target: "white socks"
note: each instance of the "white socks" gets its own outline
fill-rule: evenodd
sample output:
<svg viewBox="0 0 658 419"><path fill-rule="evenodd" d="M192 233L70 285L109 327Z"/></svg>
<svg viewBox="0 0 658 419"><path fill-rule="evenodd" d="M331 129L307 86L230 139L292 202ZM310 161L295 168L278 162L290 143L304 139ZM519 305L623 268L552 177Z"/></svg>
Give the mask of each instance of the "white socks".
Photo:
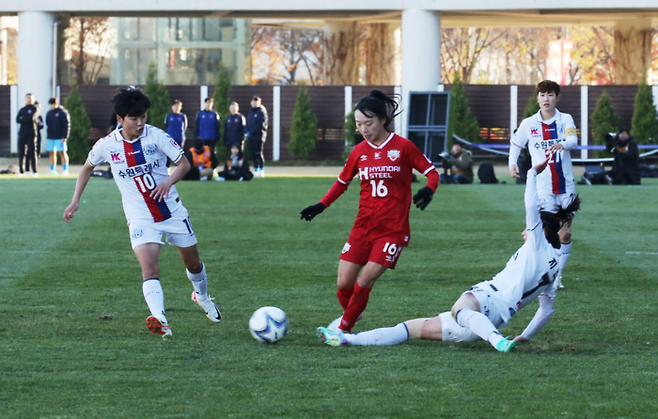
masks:
<svg viewBox="0 0 658 419"><path fill-rule="evenodd" d="M462 309L457 314L456 320L458 324L470 330L485 340L489 341L494 348L504 338L484 314L470 309Z"/></svg>
<svg viewBox="0 0 658 419"><path fill-rule="evenodd" d="M359 346L390 346L399 344L408 340L409 336L407 329L404 323L401 323L393 327L377 329L352 335L348 334L344 335L350 345Z"/></svg>
<svg viewBox="0 0 658 419"><path fill-rule="evenodd" d="M162 317L165 315L164 300L164 295L159 278L151 278L143 281L143 294L152 315L158 317Z"/></svg>
<svg viewBox="0 0 658 419"><path fill-rule="evenodd" d="M201 272L197 273L192 273L186 269L187 275L193 286L196 293L202 296L207 296L207 277L205 267L202 263L202 268Z"/></svg>
<svg viewBox="0 0 658 419"><path fill-rule="evenodd" d="M561 277L562 273L562 272L565 267L570 256L570 252L572 244L571 242L567 244L561 244L561 246L559 250L558 249L559 256L558 260L559 274Z"/></svg>

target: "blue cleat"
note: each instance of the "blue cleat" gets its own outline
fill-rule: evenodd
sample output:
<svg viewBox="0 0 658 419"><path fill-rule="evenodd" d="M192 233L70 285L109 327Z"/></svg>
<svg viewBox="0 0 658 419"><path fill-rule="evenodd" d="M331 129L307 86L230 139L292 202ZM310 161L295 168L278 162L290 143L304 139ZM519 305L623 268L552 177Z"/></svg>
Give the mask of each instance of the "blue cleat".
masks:
<svg viewBox="0 0 658 419"><path fill-rule="evenodd" d="M324 327L318 327L316 330L317 335L321 341L328 345L336 347L349 344L346 340L342 331L332 331Z"/></svg>
<svg viewBox="0 0 658 419"><path fill-rule="evenodd" d="M516 346L516 342L512 340L510 342L509 337L506 337L502 340L496 345L496 349L500 352L511 352L514 347Z"/></svg>

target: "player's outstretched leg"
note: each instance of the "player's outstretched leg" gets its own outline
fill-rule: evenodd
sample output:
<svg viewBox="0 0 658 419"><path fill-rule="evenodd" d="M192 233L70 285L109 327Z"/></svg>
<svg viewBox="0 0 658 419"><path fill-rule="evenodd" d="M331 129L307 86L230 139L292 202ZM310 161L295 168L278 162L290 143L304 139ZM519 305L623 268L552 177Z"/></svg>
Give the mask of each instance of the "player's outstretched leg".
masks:
<svg viewBox="0 0 658 419"><path fill-rule="evenodd" d="M214 322L220 322L222 318L221 313L213 302L214 298L210 297L207 293L207 277L205 267L205 265L201 264L202 268L200 272L196 273L193 273L188 270L186 270L188 277L192 283L194 290L191 295L191 299L201 307L202 307L208 319Z"/></svg>
<svg viewBox="0 0 658 419"><path fill-rule="evenodd" d="M316 329L316 333L320 340L326 344L335 347L348 344L342 331L338 330L336 331L332 331L324 327L319 327Z"/></svg>
<svg viewBox="0 0 658 419"><path fill-rule="evenodd" d="M488 340L493 347L502 352L508 352L514 348L516 344L514 341L509 341L504 337L501 334L485 315L472 309L464 308L457 312L456 320L459 325L468 329L479 336L484 340Z"/></svg>

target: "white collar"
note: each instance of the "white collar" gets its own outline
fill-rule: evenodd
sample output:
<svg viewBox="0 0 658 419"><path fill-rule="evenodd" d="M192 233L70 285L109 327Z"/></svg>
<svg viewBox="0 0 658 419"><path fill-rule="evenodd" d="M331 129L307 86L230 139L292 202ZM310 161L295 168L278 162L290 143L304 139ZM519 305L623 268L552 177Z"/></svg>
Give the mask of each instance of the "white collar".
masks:
<svg viewBox="0 0 658 419"><path fill-rule="evenodd" d="M541 109L537 112L536 117L539 123L540 122L550 124L550 123L559 119L561 114L557 108L556 107L555 112L555 113L553 117L547 120L543 120L542 116L541 115Z"/></svg>
<svg viewBox="0 0 658 419"><path fill-rule="evenodd" d="M129 143L133 143L147 136L148 134L148 130L149 126L150 125L146 124L143 133L139 137L134 140L130 141L124 138L122 134L121 135L121 131L123 131L123 127L122 126L118 128L114 131L115 141L120 142L125 141Z"/></svg>
<svg viewBox="0 0 658 419"><path fill-rule="evenodd" d="M369 145L375 149L381 149L393 138L394 134L394 133L391 132L387 138L383 143L378 146L377 146L373 144L367 140L366 141Z"/></svg>

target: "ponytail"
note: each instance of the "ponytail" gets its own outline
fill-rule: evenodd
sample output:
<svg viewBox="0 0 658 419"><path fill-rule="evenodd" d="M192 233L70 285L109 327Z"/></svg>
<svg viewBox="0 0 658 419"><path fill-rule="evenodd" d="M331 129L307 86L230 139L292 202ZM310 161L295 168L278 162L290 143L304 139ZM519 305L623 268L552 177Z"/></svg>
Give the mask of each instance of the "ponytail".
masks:
<svg viewBox="0 0 658 419"><path fill-rule="evenodd" d="M385 121L384 127L388 132L392 132L390 126L395 117L399 115L402 111L398 111L400 96L395 94L391 95L385 94L377 89L373 89L368 96L364 97L356 104L355 109L359 111L369 118L375 116Z"/></svg>

